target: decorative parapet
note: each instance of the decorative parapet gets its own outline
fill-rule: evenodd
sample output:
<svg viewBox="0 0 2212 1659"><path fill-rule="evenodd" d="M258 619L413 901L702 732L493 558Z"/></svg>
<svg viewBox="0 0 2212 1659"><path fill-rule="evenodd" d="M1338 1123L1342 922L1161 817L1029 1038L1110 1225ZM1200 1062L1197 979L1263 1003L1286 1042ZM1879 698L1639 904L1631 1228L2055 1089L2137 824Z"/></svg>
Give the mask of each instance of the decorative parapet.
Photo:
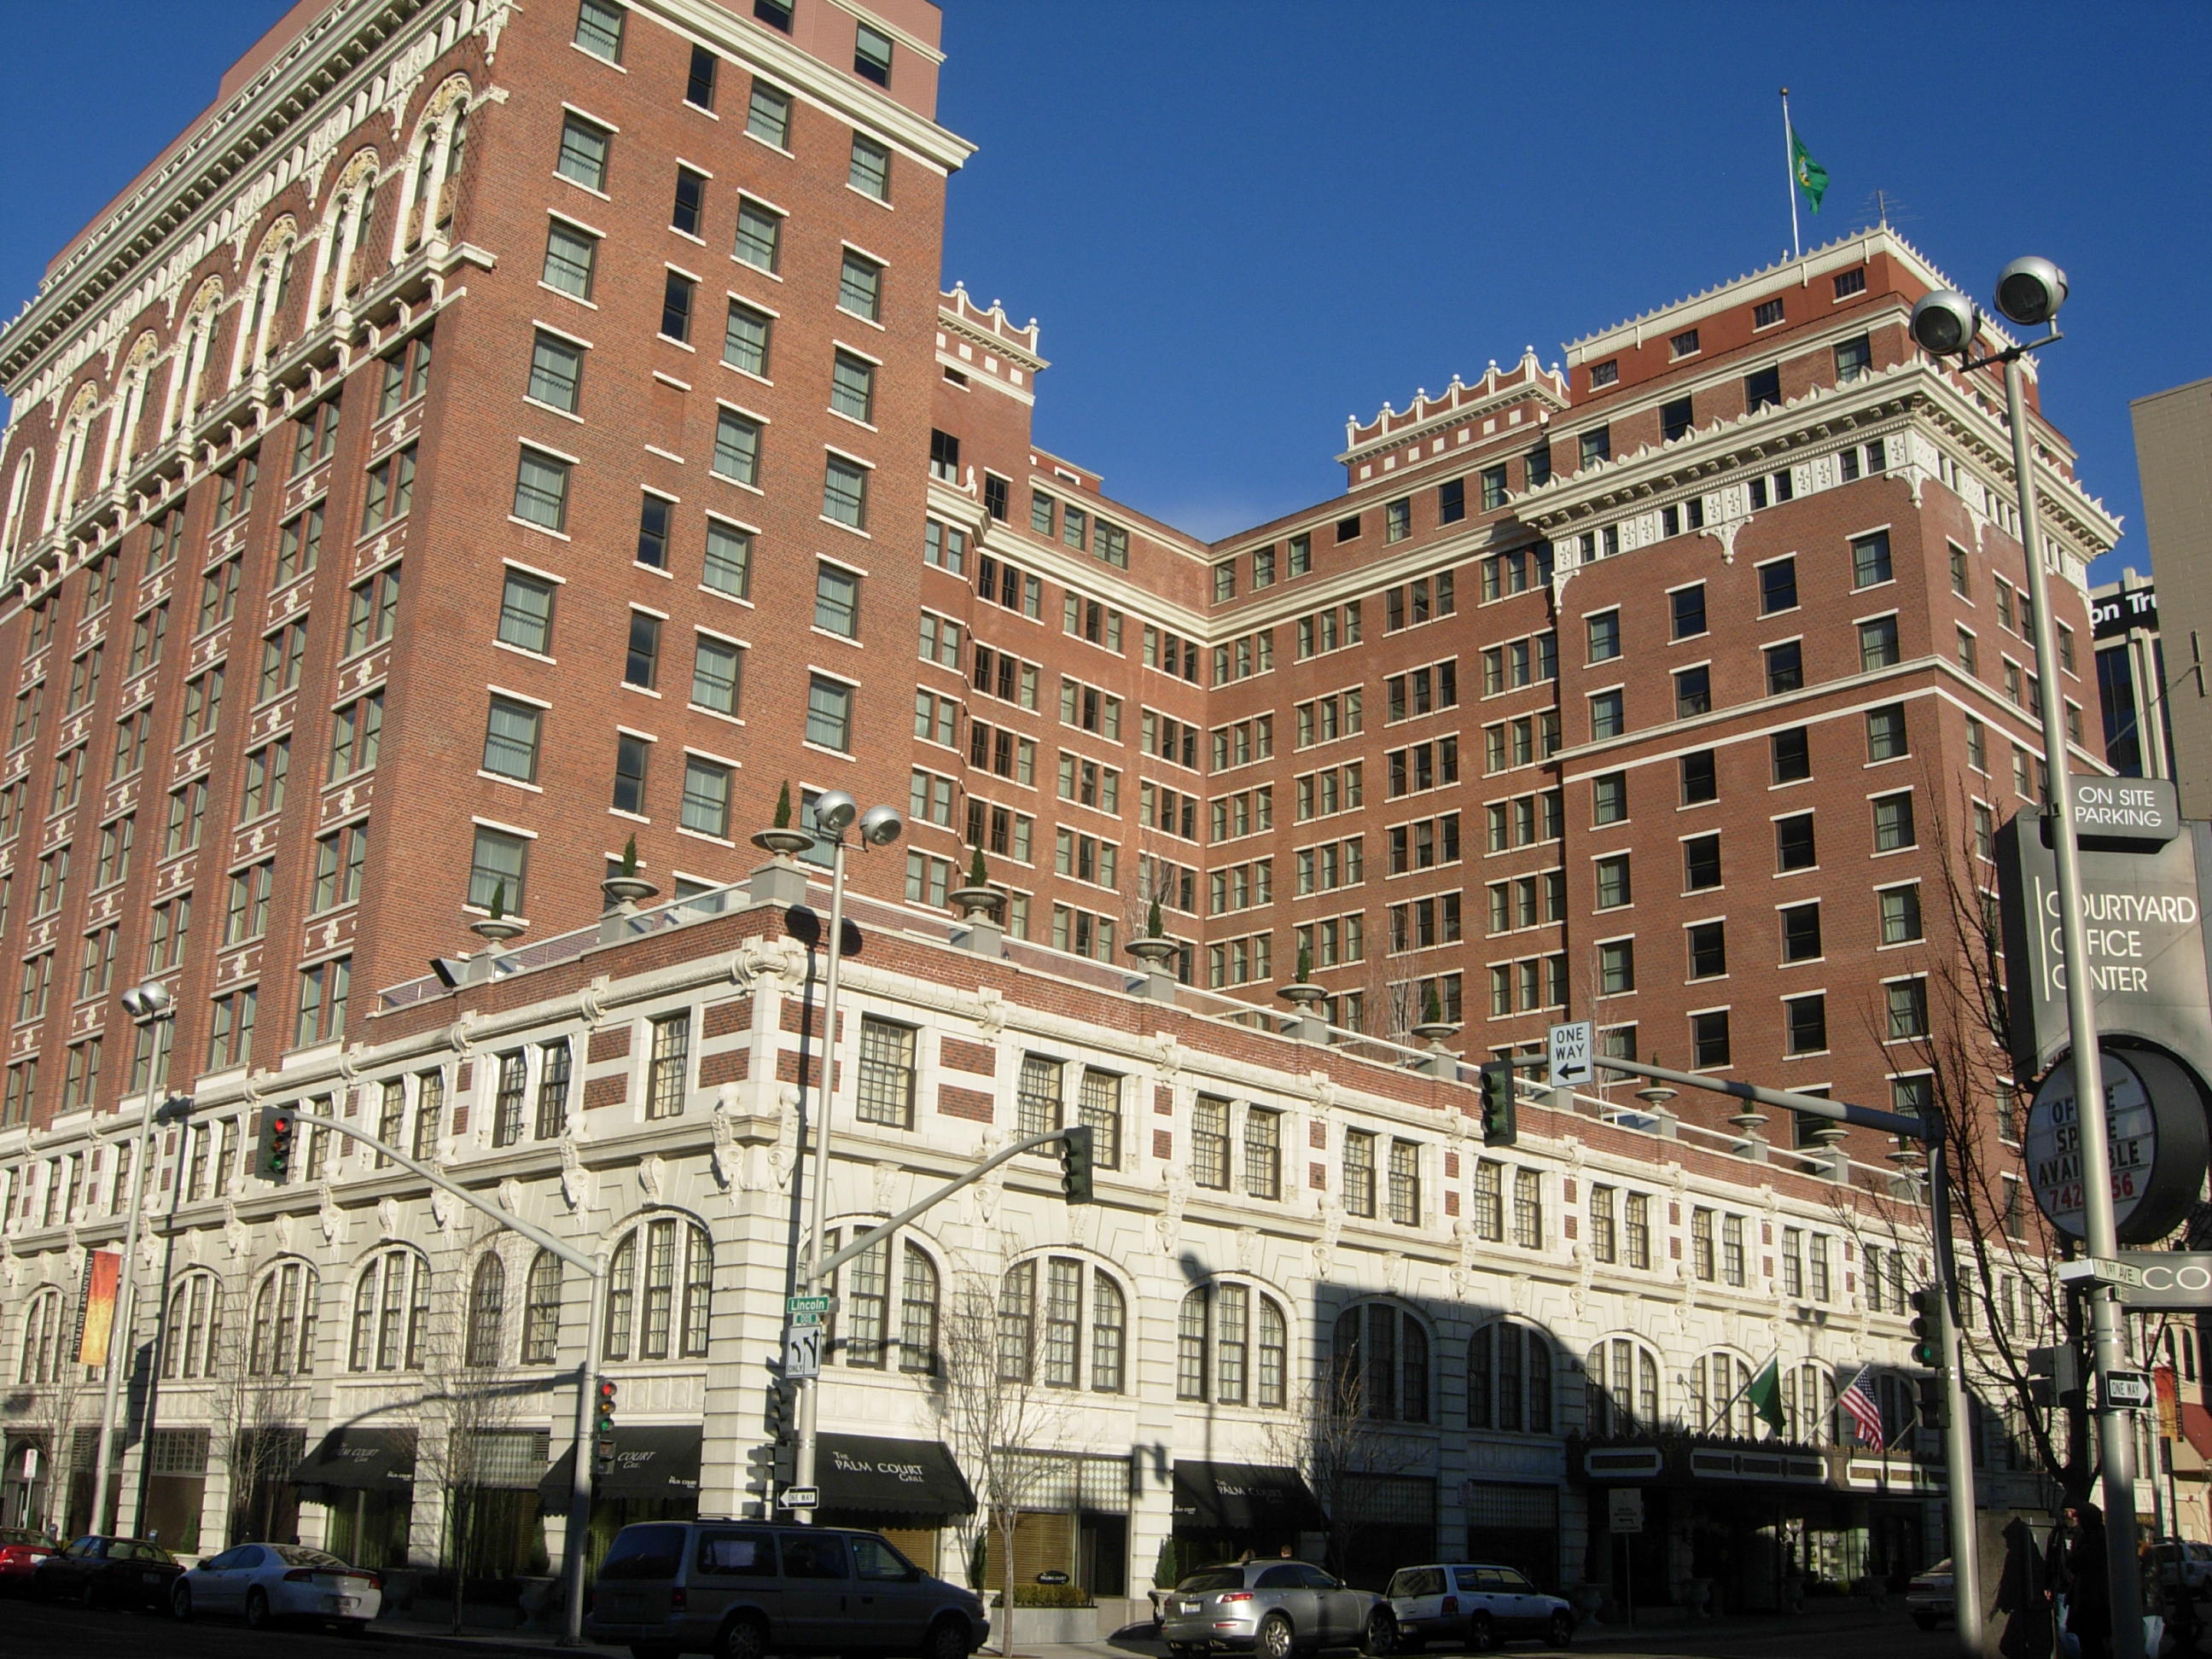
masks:
<svg viewBox="0 0 2212 1659"><path fill-rule="evenodd" d="M1465 426L1517 404L1536 403L1541 414L1565 411L1569 405L1566 380L1556 365L1547 370L1540 366L1532 346L1510 370L1502 371L1493 359L1479 381L1468 385L1455 374L1447 389L1432 398L1423 387L1408 410L1400 412L1387 403L1371 421L1363 423L1355 417L1346 421L1346 450L1336 459L1349 468L1370 460L1401 445L1414 445L1455 427Z"/></svg>

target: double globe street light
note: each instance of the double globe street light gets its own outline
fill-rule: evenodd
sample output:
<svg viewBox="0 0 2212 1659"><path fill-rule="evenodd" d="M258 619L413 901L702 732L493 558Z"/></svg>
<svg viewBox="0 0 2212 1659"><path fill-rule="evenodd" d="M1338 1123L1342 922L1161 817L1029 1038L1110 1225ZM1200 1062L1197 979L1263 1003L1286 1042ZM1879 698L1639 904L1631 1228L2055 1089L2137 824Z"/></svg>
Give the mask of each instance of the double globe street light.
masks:
<svg viewBox="0 0 2212 1659"><path fill-rule="evenodd" d="M2118 1254L2107 1133L2107 1106L2090 975L2080 969L2088 960L2061 677L2033 472L2035 447L2027 416L2022 358L2063 337L2056 320L2069 293L2064 273L2049 259L2030 255L2005 265L1996 285L1997 311L2016 325L2045 328L2043 337L1976 356L1984 316L1971 299L1952 289L1925 295L1912 308L1910 327L1915 342L1935 357L1958 359L1960 372L2002 363L2013 453L2019 528L2032 604L2039 708L2048 775L2045 810L2055 859L2073 1084L2079 1115L2085 1243L2092 1261L2113 1261ZM2117 1289L2094 1280L2089 1288L2094 1410L2097 1417L2115 1659L2142 1659L2143 1637L2136 1545L2134 1442L2128 1415L2108 1403L2104 1378L2124 1364ZM1964 1560L1972 1545L1954 1539L1954 1556Z"/></svg>

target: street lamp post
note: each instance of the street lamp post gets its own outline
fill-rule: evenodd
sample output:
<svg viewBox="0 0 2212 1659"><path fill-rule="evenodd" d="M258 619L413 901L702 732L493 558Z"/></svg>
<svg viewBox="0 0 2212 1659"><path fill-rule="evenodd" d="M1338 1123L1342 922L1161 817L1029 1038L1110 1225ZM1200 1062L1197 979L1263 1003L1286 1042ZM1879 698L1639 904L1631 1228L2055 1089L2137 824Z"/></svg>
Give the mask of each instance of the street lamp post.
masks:
<svg viewBox="0 0 2212 1659"><path fill-rule="evenodd" d="M1963 295L1943 289L1924 295L1913 309L1911 329L1917 343L1938 357L1957 356L1964 370L2002 363L2013 453L2019 526L2033 610L2039 708L2047 766L2046 809L2055 861L2071 1061L2078 1114L2086 1245L2092 1261L2112 1261L2118 1251L2107 1129L2107 1105L2088 963L2061 676L2033 476L2034 448L2027 416L2022 357L2062 337L2055 319L2068 292L2064 274L2048 260L2032 257L2012 261L1998 276L1997 309L2016 325L2048 327L2045 337L1975 358L1980 313ZM2134 1437L2126 1412L2109 1404L2105 1378L2124 1364L2117 1288L2099 1279L2088 1290L2093 1370L2091 1406L2097 1416L2114 1659L2143 1659L2143 1635L2136 1544ZM1954 1540L1954 1557L1972 1540Z"/></svg>
<svg viewBox="0 0 2212 1659"><path fill-rule="evenodd" d="M127 1014L139 1029L159 1028L136 1141L120 1280L108 1337L100 1425L98 1437L90 1520L93 1532L107 1533L115 1523L117 1502L110 1500L109 1480L114 1461L115 1419L123 1365L132 1351L137 1311L137 1252L153 1123L167 1081L167 1059L176 1011L169 988L158 980L149 980L124 994L120 1000Z"/></svg>
<svg viewBox="0 0 2212 1659"><path fill-rule="evenodd" d="M810 1296L820 1291L828 1217L829 1133L836 1079L835 1057L837 1037L848 849L846 831L857 822L860 844L870 848L889 846L902 833L903 817L893 808L880 805L861 813L851 794L835 790L818 797L813 815L817 836L829 841L832 849L831 900L823 1002L824 1033L821 1083L816 1093L817 1110L813 1127L812 1224L809 1235L804 1288ZM802 1489L816 1485L819 1376L801 1379L797 1402L793 1484ZM812 1510L799 1511L799 1519L811 1522Z"/></svg>

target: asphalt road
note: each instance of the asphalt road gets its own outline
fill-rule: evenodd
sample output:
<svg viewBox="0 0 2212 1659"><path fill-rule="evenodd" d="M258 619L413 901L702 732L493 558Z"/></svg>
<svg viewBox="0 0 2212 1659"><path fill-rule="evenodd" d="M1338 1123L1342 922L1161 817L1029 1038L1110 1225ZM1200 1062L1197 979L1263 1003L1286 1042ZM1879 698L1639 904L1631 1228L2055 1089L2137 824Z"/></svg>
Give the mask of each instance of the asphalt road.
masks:
<svg viewBox="0 0 2212 1659"><path fill-rule="evenodd" d="M420 1639L405 1627L379 1624L360 1638L307 1626L257 1633L234 1621L201 1619L185 1625L152 1615L52 1606L20 1598L0 1601L0 1654L9 1659L329 1659L456 1652L458 1649ZM1886 1659L1954 1659L1957 1650L1953 1632L1920 1632L1899 1612L1893 1620L1809 1617L1800 1621L1756 1620L1641 1632L1607 1628L1590 1632L1570 1650L1513 1646L1504 1651L1524 1659L1605 1656L1605 1659L1861 1659L1877 1651ZM1128 1641L1047 1650L1047 1659L1127 1659L1156 1651L1156 1643ZM492 1643L480 1650L488 1655L512 1655L520 1650Z"/></svg>

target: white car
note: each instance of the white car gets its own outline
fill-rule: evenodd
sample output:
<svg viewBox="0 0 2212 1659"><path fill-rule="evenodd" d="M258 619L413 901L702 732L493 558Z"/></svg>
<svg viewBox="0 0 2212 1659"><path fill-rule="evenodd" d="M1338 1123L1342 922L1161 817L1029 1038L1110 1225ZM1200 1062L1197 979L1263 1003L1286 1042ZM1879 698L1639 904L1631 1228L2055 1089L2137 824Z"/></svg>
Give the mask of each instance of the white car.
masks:
<svg viewBox="0 0 2212 1659"><path fill-rule="evenodd" d="M1557 1648L1569 1645L1577 1623L1572 1606L1562 1598L1541 1592L1515 1567L1492 1563L1431 1565L1399 1570L1383 1593L1392 1627L1388 1651L1418 1651L1434 1641L1447 1640L1476 1651L1487 1651L1507 1639L1533 1637Z"/></svg>
<svg viewBox="0 0 2212 1659"><path fill-rule="evenodd" d="M359 1633L381 1610L381 1579L375 1572L351 1566L323 1551L297 1545L246 1543L205 1559L179 1578L172 1593L172 1608L180 1620L203 1613L241 1615L249 1626L263 1629L281 1620L332 1621L351 1633Z"/></svg>

